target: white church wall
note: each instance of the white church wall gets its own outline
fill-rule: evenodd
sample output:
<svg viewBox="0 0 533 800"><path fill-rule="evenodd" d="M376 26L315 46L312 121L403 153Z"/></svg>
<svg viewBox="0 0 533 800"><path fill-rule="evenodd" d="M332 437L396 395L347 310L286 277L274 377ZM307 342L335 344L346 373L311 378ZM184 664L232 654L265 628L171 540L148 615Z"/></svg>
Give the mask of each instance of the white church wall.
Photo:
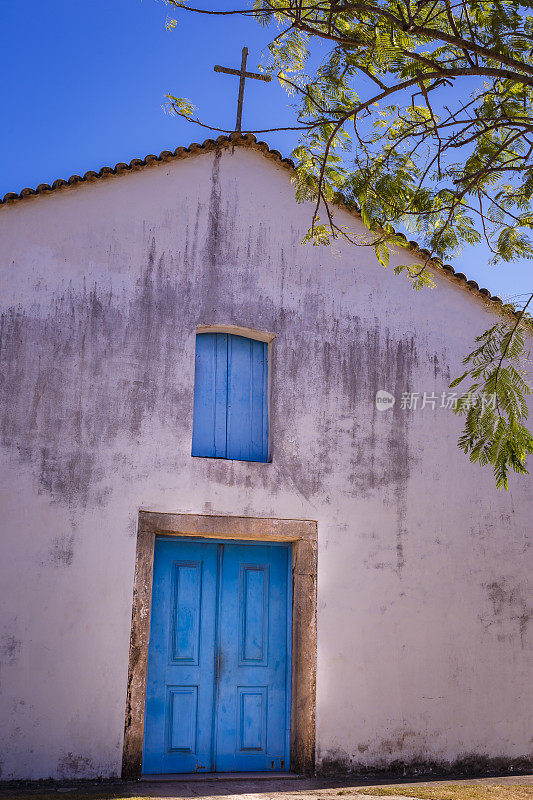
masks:
<svg viewBox="0 0 533 800"><path fill-rule="evenodd" d="M219 150L0 208L2 255L0 421L2 559L0 565L2 592L0 697L2 778L87 777L119 774L122 751L137 516L139 510L317 519L318 527L317 768L322 771L465 762L478 766L515 764L531 756L531 551L528 536L533 504L530 480L516 479L508 493L496 492L490 472L470 464L456 446L461 422L439 404L473 339L494 320L481 299L439 273L435 290L415 293L405 280L378 266L371 249L339 243L332 250L300 245L310 219L310 205L297 205L287 172L250 149ZM191 458L195 326L217 322L275 332L271 353L271 464ZM401 409L401 392L436 393L437 408ZM379 412L373 400L379 388L398 397L393 410Z"/></svg>

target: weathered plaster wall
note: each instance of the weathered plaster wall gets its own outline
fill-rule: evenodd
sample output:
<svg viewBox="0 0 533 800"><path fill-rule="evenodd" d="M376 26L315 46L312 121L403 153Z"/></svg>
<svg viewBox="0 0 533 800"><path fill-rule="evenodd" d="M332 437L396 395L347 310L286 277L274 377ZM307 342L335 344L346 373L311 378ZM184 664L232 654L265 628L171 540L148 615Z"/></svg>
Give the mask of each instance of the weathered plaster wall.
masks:
<svg viewBox="0 0 533 800"><path fill-rule="evenodd" d="M296 205L287 172L253 151L241 148L210 153L14 204L1 210L2 280L0 339L0 434L2 530L0 652L0 729L3 778L108 776L120 771L137 518L138 510L317 519L319 542L317 718L317 765L323 770L456 761L470 757L510 761L531 755L531 552L528 532L533 506L530 480L516 480L508 494L495 492L490 474L470 465L456 447L460 422L443 409L376 411L375 390L444 392L474 339L492 320L481 300L440 275L435 290L415 294L405 282L376 265L371 249L301 247L311 209ZM271 352L271 410L272 464L191 459L195 327L206 323L229 323L276 332Z"/></svg>

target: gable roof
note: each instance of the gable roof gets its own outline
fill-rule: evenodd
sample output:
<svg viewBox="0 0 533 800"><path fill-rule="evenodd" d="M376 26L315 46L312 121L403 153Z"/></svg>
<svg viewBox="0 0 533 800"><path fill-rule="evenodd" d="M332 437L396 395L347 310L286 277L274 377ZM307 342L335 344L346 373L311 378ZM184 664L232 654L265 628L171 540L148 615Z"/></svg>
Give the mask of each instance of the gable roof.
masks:
<svg viewBox="0 0 533 800"><path fill-rule="evenodd" d="M224 135L214 139L206 139L202 144L192 143L187 147L181 146L172 151L162 151L159 155L149 154L142 159L134 158L129 163L119 162L114 167L104 166L98 171L88 171L83 176L73 175L67 180L58 178L51 184L39 184L36 189L24 188L19 193L9 192L0 201L0 207L40 194L47 194L85 182L91 182L150 167L162 162L167 162L191 156L198 153L223 148L239 146L254 149L291 172L295 172L295 164L291 159L283 157L279 151L271 148L265 141L258 141L253 133L242 134L235 132L228 136ZM456 272L451 265L444 263L434 256L429 262L430 266L471 292L481 297L489 304L502 305L502 299L485 288L480 288L476 281L468 279L464 273ZM424 259L430 255L429 251L419 246L417 242L408 240L404 235L400 234L405 240L405 248ZM359 212L352 205L348 206L341 198L335 203L354 216L360 218Z"/></svg>

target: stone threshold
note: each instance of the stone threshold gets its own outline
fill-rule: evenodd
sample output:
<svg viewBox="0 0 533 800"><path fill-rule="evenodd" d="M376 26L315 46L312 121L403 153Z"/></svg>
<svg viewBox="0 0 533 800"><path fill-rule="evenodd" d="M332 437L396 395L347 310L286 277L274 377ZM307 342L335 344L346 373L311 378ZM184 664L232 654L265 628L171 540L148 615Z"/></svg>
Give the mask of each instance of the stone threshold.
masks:
<svg viewBox="0 0 533 800"><path fill-rule="evenodd" d="M232 781L240 781L244 780L248 781L281 780L296 780L303 777L295 773L287 772L252 772L206 773L174 773L159 775L142 775L140 780L146 782L209 782Z"/></svg>

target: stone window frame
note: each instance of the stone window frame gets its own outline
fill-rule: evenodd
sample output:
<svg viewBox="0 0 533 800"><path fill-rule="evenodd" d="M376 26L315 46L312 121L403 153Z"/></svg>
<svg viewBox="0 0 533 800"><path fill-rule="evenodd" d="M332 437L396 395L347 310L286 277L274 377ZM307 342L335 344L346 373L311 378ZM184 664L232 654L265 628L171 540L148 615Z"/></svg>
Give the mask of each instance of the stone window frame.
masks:
<svg viewBox="0 0 533 800"><path fill-rule="evenodd" d="M196 334L209 333L226 333L240 336L271 344L276 337L276 334L268 331L256 329L230 324L218 324L200 324L196 326Z"/></svg>
<svg viewBox="0 0 533 800"><path fill-rule="evenodd" d="M292 646L290 768L292 772L309 775L314 773L315 748L316 677L317 619L317 522L312 520L163 513L141 510L139 514L136 553L122 767L122 778L139 778L142 773L142 760L147 669L155 539L157 535L217 539L290 543L292 552Z"/></svg>

